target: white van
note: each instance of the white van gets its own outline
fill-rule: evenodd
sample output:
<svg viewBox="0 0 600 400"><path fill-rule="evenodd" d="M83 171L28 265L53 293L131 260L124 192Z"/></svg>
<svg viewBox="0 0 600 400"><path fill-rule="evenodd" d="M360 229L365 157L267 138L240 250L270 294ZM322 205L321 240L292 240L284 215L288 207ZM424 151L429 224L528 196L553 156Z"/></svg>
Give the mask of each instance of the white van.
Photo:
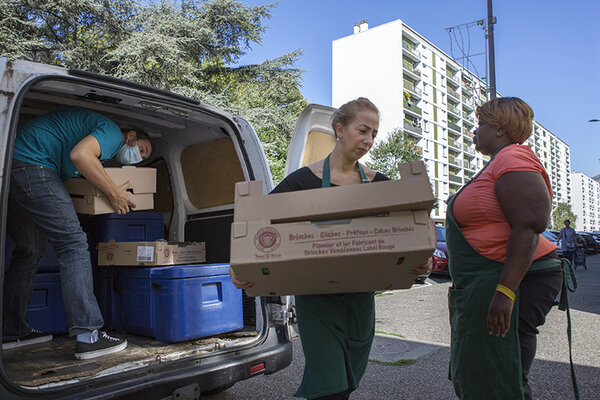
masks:
<svg viewBox="0 0 600 400"><path fill-rule="evenodd" d="M154 141L153 155L140 165L156 168L158 184L154 211L162 212L166 238L172 241L206 242L206 264L229 263L230 228L233 217L234 184L239 180L263 180L265 193L273 188L267 161L255 131L247 121L194 100L153 88L100 75L30 62L0 59L0 174L1 178L0 237L0 259L5 268L6 214L13 146L17 125L24 120L64 107L79 107L94 110L112 119L119 125L137 126L146 130ZM201 394L223 390L238 381L257 375L273 373L291 364L290 319L294 315L285 297L251 298L243 296L244 329L211 337L175 343L165 343L128 333L129 348L114 355L86 361L73 360L74 341L56 334L52 345L3 351L0 363L0 399L142 398L147 399L198 399ZM314 159L309 153L301 157Z"/></svg>

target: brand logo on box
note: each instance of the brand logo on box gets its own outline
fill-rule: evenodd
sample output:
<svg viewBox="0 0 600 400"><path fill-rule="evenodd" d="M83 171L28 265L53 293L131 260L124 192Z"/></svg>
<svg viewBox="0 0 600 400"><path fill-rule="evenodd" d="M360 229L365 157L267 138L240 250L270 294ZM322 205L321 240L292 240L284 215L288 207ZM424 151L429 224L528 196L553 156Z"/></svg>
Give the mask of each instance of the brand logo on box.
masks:
<svg viewBox="0 0 600 400"><path fill-rule="evenodd" d="M112 252L108 252L106 255L106 259L108 262L112 262L114 256Z"/></svg>
<svg viewBox="0 0 600 400"><path fill-rule="evenodd" d="M165 247L163 252L164 256L165 259L169 259L170 257L170 249L167 247Z"/></svg>
<svg viewBox="0 0 600 400"><path fill-rule="evenodd" d="M255 245L258 250L265 252L271 252L277 249L281 242L281 237L278 231L270 227L264 227L259 230L256 234L254 240Z"/></svg>

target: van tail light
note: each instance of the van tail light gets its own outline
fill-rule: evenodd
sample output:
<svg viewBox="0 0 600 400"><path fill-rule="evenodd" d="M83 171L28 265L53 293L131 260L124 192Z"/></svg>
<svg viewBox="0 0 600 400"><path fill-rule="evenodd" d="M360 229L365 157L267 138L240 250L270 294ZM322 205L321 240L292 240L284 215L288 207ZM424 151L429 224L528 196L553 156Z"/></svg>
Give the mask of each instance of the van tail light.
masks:
<svg viewBox="0 0 600 400"><path fill-rule="evenodd" d="M265 364L263 363L255 365L251 367L250 368L250 373L253 374L264 371L265 369Z"/></svg>

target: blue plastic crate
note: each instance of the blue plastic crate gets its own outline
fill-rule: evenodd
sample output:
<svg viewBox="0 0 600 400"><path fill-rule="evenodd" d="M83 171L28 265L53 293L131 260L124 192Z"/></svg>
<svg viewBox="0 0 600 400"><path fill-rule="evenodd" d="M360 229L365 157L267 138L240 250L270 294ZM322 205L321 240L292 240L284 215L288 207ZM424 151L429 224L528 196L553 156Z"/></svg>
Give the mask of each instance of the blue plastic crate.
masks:
<svg viewBox="0 0 600 400"><path fill-rule="evenodd" d="M122 330L128 333L152 337L162 342L176 342L199 338L236 330L243 328L242 304L242 291L235 288L229 275L229 264L213 264L211 265L192 265L146 268L112 267L107 275L112 275L112 283L108 277L107 287L112 287L112 299L105 303L112 313L109 319L113 329Z"/></svg>
<svg viewBox="0 0 600 400"><path fill-rule="evenodd" d="M37 273L34 279L32 296L27 311L27 319L33 328L48 333L63 333L68 332L69 327L63 301L60 276L57 271L52 273Z"/></svg>
<svg viewBox="0 0 600 400"><path fill-rule="evenodd" d="M119 242L153 241L163 239L164 235L164 225L162 212L142 211L134 211L121 215L115 213L99 215L79 215L82 226L88 235L88 239L92 240L96 243L101 242L107 242L111 240Z"/></svg>

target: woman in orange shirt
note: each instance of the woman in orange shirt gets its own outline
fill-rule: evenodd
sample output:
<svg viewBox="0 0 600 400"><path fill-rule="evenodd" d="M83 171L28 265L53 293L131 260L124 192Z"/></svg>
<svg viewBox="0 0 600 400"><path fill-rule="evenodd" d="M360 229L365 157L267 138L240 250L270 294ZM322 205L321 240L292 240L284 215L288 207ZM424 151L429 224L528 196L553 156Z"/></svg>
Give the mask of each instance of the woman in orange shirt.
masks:
<svg viewBox="0 0 600 400"><path fill-rule="evenodd" d="M540 235L549 225L552 193L548 175L530 147L521 144L531 135L533 111L522 99L510 97L494 99L480 106L476 112L479 123L473 139L477 150L492 157L488 164L449 201L447 217L447 243L449 255L449 269L453 284L449 292L449 302L451 329L451 349L450 376L459 399L532 399L526 377L536 353L537 327L542 325L562 285L562 266L554 245Z"/></svg>

